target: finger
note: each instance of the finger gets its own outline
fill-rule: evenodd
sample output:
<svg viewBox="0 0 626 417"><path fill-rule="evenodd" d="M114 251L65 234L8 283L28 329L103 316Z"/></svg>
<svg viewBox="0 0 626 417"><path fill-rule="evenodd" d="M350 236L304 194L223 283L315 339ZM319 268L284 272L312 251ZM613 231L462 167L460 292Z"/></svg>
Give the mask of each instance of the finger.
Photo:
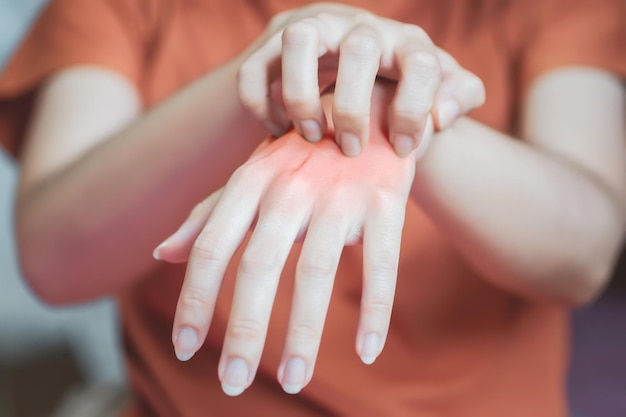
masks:
<svg viewBox="0 0 626 417"><path fill-rule="evenodd" d="M399 156L404 157L416 148L422 139L429 115L433 105L434 97L441 79L441 66L434 47L430 42L417 36L410 38L403 44L399 46L396 52L396 61L401 73L397 91L390 110L390 138L396 152Z"/></svg>
<svg viewBox="0 0 626 417"><path fill-rule="evenodd" d="M326 52L319 41L319 28L314 19L305 19L285 27L282 38L283 42L282 59L283 99L288 113L298 131L309 141L316 142L320 140L326 128L325 119L320 100L320 91L318 82L318 58Z"/></svg>
<svg viewBox="0 0 626 417"><path fill-rule="evenodd" d="M306 216L296 208L297 204L293 203L289 209L269 206L260 213L256 228L242 257L238 272L232 306L219 367L219 375L224 393L233 396L241 394L251 383L257 370L263 348L272 307L281 272L287 257Z"/></svg>
<svg viewBox="0 0 626 417"><path fill-rule="evenodd" d="M245 193L239 192L239 187L226 187L211 216L194 243L190 253L188 265L176 308L172 337L176 354L179 360L189 360L201 346L206 337L212 317L217 295L227 266L233 254L243 240L256 214L259 198L264 189L263 184L256 184L249 179L254 186L245 189Z"/></svg>
<svg viewBox="0 0 626 417"><path fill-rule="evenodd" d="M419 160L425 155L433 140L435 131L434 126L433 119L431 115L427 115L427 121L422 137L416 150L415 151L415 161Z"/></svg>
<svg viewBox="0 0 626 417"><path fill-rule="evenodd" d="M364 277L361 304L361 312L356 344L358 353L362 361L367 364L372 364L381 352L387 336L393 303L397 276L401 236L404 219L404 205L383 203L380 208L365 221L364 232L363 252L364 260Z"/></svg>
<svg viewBox="0 0 626 417"><path fill-rule="evenodd" d="M437 130L442 130L448 127L459 117L484 104L486 94L484 85L481 79L471 72L461 67L455 59L445 51L438 49L438 53L443 71L441 84L437 92L434 103L432 113L434 117L435 126Z"/></svg>
<svg viewBox="0 0 626 417"><path fill-rule="evenodd" d="M279 65L282 47L281 34L277 33L270 38L267 42L247 58L238 71L238 92L241 103L259 120L263 123L273 136L277 137L283 134L289 127L289 121L284 109L271 99L270 83L272 68Z"/></svg>
<svg viewBox="0 0 626 417"><path fill-rule="evenodd" d="M382 48L382 41L377 31L372 28L362 24L357 26L346 35L340 45L340 54L333 106L333 121L338 142L345 154L349 156L357 156L366 144L369 134L369 125L372 91L380 63Z"/></svg>
<svg viewBox="0 0 626 417"><path fill-rule="evenodd" d="M331 221L325 216L314 216L309 226L296 269L296 279L291 311L283 356L277 377L286 393L295 394L310 382L312 377L336 272L348 231L348 227L345 221Z"/></svg>
<svg viewBox="0 0 626 417"><path fill-rule="evenodd" d="M157 260L161 260L173 263L182 263L187 261L194 242L197 238L206 222L210 216L222 193L223 189L220 189L195 206L188 217L178 230L171 235L156 248L153 253L153 257Z"/></svg>

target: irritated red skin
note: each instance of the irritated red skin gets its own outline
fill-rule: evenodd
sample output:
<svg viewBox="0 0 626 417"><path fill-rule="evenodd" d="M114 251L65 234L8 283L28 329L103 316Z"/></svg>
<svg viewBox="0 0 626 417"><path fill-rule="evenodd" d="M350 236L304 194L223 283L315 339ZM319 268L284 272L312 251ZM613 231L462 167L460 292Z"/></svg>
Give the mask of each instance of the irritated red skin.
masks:
<svg viewBox="0 0 626 417"><path fill-rule="evenodd" d="M290 173L295 179L303 181L309 186L319 190L332 188L340 184L358 184L388 187L390 192L394 190L394 186L405 181L407 175L413 176L414 161L412 157L401 158L397 156L391 145L387 136L387 113L394 91L394 84L378 82L373 91L369 140L357 157L349 157L343 154L335 141L330 114L331 99L326 95L323 104L331 126L320 142L314 143L308 142L294 129L277 139L268 139L259 146L246 164L268 164L268 169L275 172Z"/></svg>

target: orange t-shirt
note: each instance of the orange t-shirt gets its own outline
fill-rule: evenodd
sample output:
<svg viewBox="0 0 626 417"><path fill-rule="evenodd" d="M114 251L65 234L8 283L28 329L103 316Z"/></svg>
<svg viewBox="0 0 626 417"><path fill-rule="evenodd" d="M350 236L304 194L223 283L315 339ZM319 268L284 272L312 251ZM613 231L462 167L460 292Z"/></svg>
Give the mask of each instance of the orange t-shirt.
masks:
<svg viewBox="0 0 626 417"><path fill-rule="evenodd" d="M362 365L354 350L361 282L361 248L346 248L341 262L313 380L298 396L284 394L275 377L281 353L291 298L297 247L287 263L275 305L263 357L255 383L241 396L233 399L222 394L217 376L217 364L229 309L237 255L228 272L207 343L189 363L176 360L171 343L171 326L185 267L178 265L159 265L154 272L120 294L126 352L137 407L128 415L169 417L184 416L401 417L452 416L475 417L563 417L567 414L565 382L568 359L568 313L559 307L525 301L481 280L418 207L409 202L400 263L397 296L386 348L373 366ZM0 142L17 155L35 90L54 71L81 64L98 65L118 71L137 86L147 107L157 104L185 85L224 62L246 47L263 29L269 18L279 11L299 6L294 0L141 0L52 0L0 79ZM471 116L499 130L514 133L519 100L530 83L545 71L568 65L594 66L626 76L623 0L477 0L370 0L349 2L388 17L421 25L437 43L485 81L488 101Z"/></svg>

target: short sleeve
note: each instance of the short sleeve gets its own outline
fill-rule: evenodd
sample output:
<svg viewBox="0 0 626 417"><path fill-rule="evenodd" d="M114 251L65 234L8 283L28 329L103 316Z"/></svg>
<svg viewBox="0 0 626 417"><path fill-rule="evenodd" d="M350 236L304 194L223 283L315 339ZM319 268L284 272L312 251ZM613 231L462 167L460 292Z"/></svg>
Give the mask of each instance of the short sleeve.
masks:
<svg viewBox="0 0 626 417"><path fill-rule="evenodd" d="M534 29L523 47L521 62L521 90L526 90L530 83L539 76L548 71L567 66L588 66L608 71L622 78L626 78L626 2L622 0L547 0L540 3L537 22L533 25Z"/></svg>
<svg viewBox="0 0 626 417"><path fill-rule="evenodd" d="M0 144L13 155L17 154L37 88L53 73L70 67L87 65L103 67L114 70L137 85L141 66L144 40L143 30L145 25L140 21L141 14L136 2L120 0L51 0L41 13L22 43L0 75Z"/></svg>

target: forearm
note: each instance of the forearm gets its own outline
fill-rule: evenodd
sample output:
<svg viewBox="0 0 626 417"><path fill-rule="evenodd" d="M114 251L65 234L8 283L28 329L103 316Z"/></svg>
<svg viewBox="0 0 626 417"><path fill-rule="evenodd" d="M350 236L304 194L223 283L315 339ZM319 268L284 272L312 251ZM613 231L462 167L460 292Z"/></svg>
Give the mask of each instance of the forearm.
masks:
<svg viewBox="0 0 626 417"><path fill-rule="evenodd" d="M425 157L418 162L412 195L468 260L485 278L502 287L522 295L577 305L588 302L606 283L621 240L623 228L623 212L614 194L581 170L469 119L461 119L452 128L436 137Z"/></svg>
<svg viewBox="0 0 626 417"><path fill-rule="evenodd" d="M118 134L105 140L67 166L19 193L17 209L17 235L25 274L39 293L51 302L64 302L84 299L117 290L154 266L150 250L177 226L195 203L222 185L235 168L240 165L260 141L264 133L259 124L240 106L237 96L235 68L227 66L213 72L138 119Z"/></svg>

